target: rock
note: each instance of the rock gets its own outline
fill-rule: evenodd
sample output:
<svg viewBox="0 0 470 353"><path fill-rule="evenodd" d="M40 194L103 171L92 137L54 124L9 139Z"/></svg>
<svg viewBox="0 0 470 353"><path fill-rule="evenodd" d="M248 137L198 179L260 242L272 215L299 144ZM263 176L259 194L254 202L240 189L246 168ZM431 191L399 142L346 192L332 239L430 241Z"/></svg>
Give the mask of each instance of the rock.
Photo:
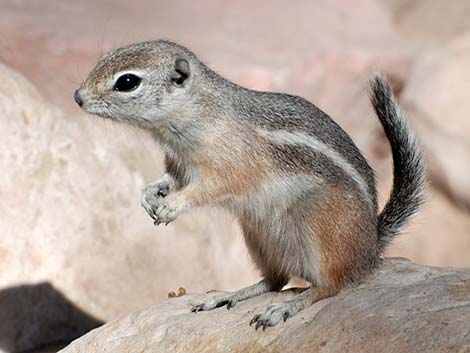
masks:
<svg viewBox="0 0 470 353"><path fill-rule="evenodd" d="M377 0L389 7L394 22L405 43L409 44L418 52L437 46L445 45L454 38L463 34L469 30L468 19L470 16L470 2L467 0L454 0L451 2L447 2L439 0Z"/></svg>
<svg viewBox="0 0 470 353"><path fill-rule="evenodd" d="M256 331L248 325L252 316L271 303L290 298L294 295L289 291L268 294L240 303L228 312L225 308L195 314L190 312L190 306L221 294L216 292L203 295L187 295L180 298L171 299L108 323L90 332L63 349L59 353L82 353L173 352L198 352L202 353L217 352L364 352L465 352L470 349L470 269L437 268L415 265L405 259L386 259L382 268L362 285L320 302L275 327Z"/></svg>
<svg viewBox="0 0 470 353"><path fill-rule="evenodd" d="M26 300L20 295L9 296L10 300L0 302L0 327L7 325L9 330L0 330L0 350L3 344L11 351L21 351L34 348L34 344L56 342L76 337L91 327L70 315L76 311L66 308L56 299L59 295L90 317L105 321L166 298L168 292L183 285L192 291L209 288L236 289L257 279L234 221L224 214L195 212L166 227L156 227L140 206L140 189L162 172L161 156L150 137L125 126L112 126L100 120L82 115L66 115L43 99L24 77L0 64L0 139L2 143L0 185L0 292L11 293L24 286L47 282L55 291L32 292L32 300ZM58 330L57 325L65 316L71 320L70 325ZM43 313L37 306L47 309L47 314L24 316L20 311ZM28 325L9 325L12 321L24 317Z"/></svg>
<svg viewBox="0 0 470 353"><path fill-rule="evenodd" d="M470 89L470 68L468 64L470 60L470 31L467 34L456 39L447 45L428 52L420 57L414 65L403 95L403 101L415 129L426 150L430 172L433 184L466 213L470 207L470 121L469 117L470 103L468 96Z"/></svg>

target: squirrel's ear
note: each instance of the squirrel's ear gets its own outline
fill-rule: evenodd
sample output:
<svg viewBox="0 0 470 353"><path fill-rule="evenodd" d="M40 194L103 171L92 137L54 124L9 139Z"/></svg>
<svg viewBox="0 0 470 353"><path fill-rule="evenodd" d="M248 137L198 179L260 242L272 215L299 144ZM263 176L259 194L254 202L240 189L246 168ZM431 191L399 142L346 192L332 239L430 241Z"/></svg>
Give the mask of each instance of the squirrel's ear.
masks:
<svg viewBox="0 0 470 353"><path fill-rule="evenodd" d="M177 86L183 86L185 83L190 74L190 67L188 61L184 59L177 59L174 64L174 66L173 70L171 74L171 79L173 83Z"/></svg>

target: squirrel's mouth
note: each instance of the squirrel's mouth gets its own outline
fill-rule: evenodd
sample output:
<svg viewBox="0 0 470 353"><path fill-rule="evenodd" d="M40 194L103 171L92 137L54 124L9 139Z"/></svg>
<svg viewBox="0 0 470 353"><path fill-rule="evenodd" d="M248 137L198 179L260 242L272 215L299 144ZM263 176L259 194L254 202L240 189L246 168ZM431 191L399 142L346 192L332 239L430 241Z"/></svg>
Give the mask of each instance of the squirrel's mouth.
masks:
<svg viewBox="0 0 470 353"><path fill-rule="evenodd" d="M94 100L82 99L82 101L79 105L82 110L92 115L94 115L107 119L117 120L109 111L108 106L105 102L99 101Z"/></svg>
<svg viewBox="0 0 470 353"><path fill-rule="evenodd" d="M92 115L94 115L107 119L112 119L117 120L106 110L108 109L102 109L105 108L101 106L94 103L90 103L92 104L85 104L81 107L83 111L84 111Z"/></svg>
<svg viewBox="0 0 470 353"><path fill-rule="evenodd" d="M88 112L89 114L97 116L104 119L108 119L118 121L118 119L116 119L112 116L108 114L102 113L92 113Z"/></svg>

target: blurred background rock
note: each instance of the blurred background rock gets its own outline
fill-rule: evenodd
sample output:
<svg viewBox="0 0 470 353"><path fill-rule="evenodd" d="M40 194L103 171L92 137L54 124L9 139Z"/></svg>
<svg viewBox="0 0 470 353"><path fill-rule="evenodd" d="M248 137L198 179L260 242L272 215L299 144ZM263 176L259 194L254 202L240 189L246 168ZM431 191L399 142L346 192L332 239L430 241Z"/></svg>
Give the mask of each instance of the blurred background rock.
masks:
<svg viewBox="0 0 470 353"><path fill-rule="evenodd" d="M103 53L111 49L140 40L167 38L187 46L211 67L234 82L256 89L288 92L306 97L328 113L348 131L376 170L381 204L386 201L391 186L391 160L388 143L367 98L367 81L371 71L380 70L387 74L395 91L426 151L430 168L430 185L426 207L388 251L386 255L406 257L421 264L445 266L470 266L470 21L470 2L465 0L361 0L350 2L341 0L261 1L128 1L0 0L0 169L0 291L44 282L52 285L55 291L39 291L43 297L58 292L83 311L100 320L108 320L159 301L181 285L193 292L215 289L233 290L251 283L259 277L248 257L236 222L221 210L205 209L183 216L167 227L155 227L140 206L140 188L158 178L163 171L161 151L146 133L86 115L79 110L72 98L73 92ZM9 351L32 349L36 345L23 338L20 343L11 329L3 336L0 322L0 348ZM32 315L29 319L41 326L50 324L42 315ZM67 316L63 320L81 320L82 314ZM68 340L71 336L59 335L55 341ZM9 326L8 318L2 317L3 324Z"/></svg>

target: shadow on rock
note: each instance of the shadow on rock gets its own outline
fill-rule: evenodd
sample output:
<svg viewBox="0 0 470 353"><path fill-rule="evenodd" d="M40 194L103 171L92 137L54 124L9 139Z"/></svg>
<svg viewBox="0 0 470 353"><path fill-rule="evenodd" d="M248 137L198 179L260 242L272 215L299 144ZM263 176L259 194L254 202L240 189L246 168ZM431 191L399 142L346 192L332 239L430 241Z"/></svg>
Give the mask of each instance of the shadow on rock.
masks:
<svg viewBox="0 0 470 353"><path fill-rule="evenodd" d="M89 331L103 324L103 322L89 315L76 306L48 282L31 285L22 285L4 289L0 291L0 350L8 352L20 352L46 346L52 344L67 343Z"/></svg>

